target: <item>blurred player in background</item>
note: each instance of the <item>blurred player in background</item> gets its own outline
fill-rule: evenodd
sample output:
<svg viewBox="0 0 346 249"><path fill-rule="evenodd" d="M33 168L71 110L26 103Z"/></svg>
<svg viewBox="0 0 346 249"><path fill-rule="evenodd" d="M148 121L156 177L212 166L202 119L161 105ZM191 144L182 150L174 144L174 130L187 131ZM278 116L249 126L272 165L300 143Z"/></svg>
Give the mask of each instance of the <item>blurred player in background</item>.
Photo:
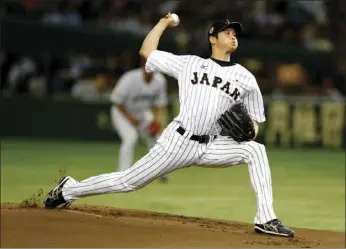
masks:
<svg viewBox="0 0 346 249"><path fill-rule="evenodd" d="M118 171L123 171L131 167L133 163L134 152L138 137L144 139L149 150L154 146L164 124L161 124L162 120L160 117L167 104L166 78L160 73L147 73L144 69L145 62L142 58L140 68L134 69L127 72L122 75L112 91L110 98L112 103L111 112L111 118L112 124L117 133L120 137L121 141L119 156L119 166ZM162 176L159 181L167 182L167 176Z"/></svg>

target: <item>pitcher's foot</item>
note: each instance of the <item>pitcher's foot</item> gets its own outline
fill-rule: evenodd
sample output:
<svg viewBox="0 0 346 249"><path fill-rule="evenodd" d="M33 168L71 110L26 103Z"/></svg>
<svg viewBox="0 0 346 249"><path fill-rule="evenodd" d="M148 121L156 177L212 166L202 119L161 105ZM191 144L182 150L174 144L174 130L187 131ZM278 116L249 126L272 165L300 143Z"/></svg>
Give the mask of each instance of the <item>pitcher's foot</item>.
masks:
<svg viewBox="0 0 346 249"><path fill-rule="evenodd" d="M45 198L44 203L45 208L49 209L60 208L58 209L68 208L72 202L73 201L66 201L63 197L62 193L62 189L66 182L73 178L67 176L61 178L57 186L48 193Z"/></svg>
<svg viewBox="0 0 346 249"><path fill-rule="evenodd" d="M263 233L267 234L274 235L289 237L293 237L295 236L295 232L291 229L282 224L280 220L276 219L274 219L264 224L255 224L255 228L254 228L257 233Z"/></svg>

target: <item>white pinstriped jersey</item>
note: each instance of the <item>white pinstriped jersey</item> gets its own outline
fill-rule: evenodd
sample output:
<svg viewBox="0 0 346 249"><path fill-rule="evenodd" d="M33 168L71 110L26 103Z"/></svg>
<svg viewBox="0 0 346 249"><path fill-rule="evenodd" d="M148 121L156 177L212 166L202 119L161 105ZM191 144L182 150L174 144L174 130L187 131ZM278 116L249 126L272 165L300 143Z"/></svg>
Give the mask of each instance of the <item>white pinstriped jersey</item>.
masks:
<svg viewBox="0 0 346 249"><path fill-rule="evenodd" d="M63 187L62 192L63 198L67 201L72 201L81 197L107 193L117 193L134 191L145 186L157 178L168 174L178 169L191 166L208 167L227 167L247 163L251 182L256 195L257 205L257 212L254 220L254 224L264 224L277 218L273 208L273 198L269 163L264 145L251 141L243 143L239 143L226 136L217 136L205 143L194 141L190 135L216 135L220 129L217 124L218 117L238 101L243 101L247 107L252 118L260 123L265 120L262 96L254 76L240 65L217 61L213 59L203 59L197 56L179 56L159 51L153 51L147 60L146 71L159 71L177 79L179 87L180 113L163 131L156 143L147 154L126 170L119 172L109 173L91 177L79 182L73 179L69 180ZM182 134L177 130L179 126L185 128L187 132Z"/></svg>
<svg viewBox="0 0 346 249"><path fill-rule="evenodd" d="M152 81L150 83L146 83L143 77L143 72L141 68L137 68L129 71L122 75L118 82L112 91L110 99L113 103L122 104L126 109L128 111L136 117L140 117L145 112L150 110L150 107L155 106L159 107L167 105L166 81L165 77L160 73L154 73Z"/></svg>
<svg viewBox="0 0 346 249"><path fill-rule="evenodd" d="M156 50L149 55L146 64L146 71L151 72L157 71L165 74L177 79L179 88L180 113L174 120L178 122L184 128L193 134L200 135L208 134L211 135L218 134L221 128L217 125L217 119L227 110L238 101L242 101L246 106L252 119L260 123L265 121L263 101L262 95L256 80L252 73L242 66L238 64L226 66L222 66L211 59L204 59L200 57L192 55L177 55L167 52Z"/></svg>

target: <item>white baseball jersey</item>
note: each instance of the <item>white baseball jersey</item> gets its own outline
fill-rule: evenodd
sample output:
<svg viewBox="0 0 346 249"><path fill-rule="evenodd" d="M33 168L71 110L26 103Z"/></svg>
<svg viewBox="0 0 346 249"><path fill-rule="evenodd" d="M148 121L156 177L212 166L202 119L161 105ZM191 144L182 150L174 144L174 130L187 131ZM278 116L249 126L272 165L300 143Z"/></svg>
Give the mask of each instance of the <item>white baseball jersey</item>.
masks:
<svg viewBox="0 0 346 249"><path fill-rule="evenodd" d="M224 67L220 65L211 58L207 59L192 55L182 56L175 55L171 53L156 50L151 53L146 64L146 70L149 72L158 71L171 76L177 79L179 87L180 113L175 119L187 130L192 133L198 135L208 135L218 133L220 128L215 124L218 117L238 101L243 101L247 108L252 119L260 123L265 121L264 109L262 95L255 78L249 71L239 64Z"/></svg>
<svg viewBox="0 0 346 249"><path fill-rule="evenodd" d="M127 111L128 111L137 118L141 119L143 114L149 111L151 106L156 106L158 107L167 105L166 81L165 77L160 73L154 73L152 81L148 83L144 81L142 68L138 68L127 72L120 78L113 90L111 94L110 99L112 103L123 104Z"/></svg>
<svg viewBox="0 0 346 249"><path fill-rule="evenodd" d="M161 72L177 79L179 87L180 113L164 130L157 142L149 152L128 169L121 172L109 173L91 177L79 182L72 179L67 182L62 189L62 195L66 201L73 201L82 197L107 193L117 193L133 191L142 188L158 177L166 175L175 170L190 166L209 167L227 167L244 163L248 164L250 179L257 199L257 212L254 220L255 224L263 224L276 218L273 206L273 198L270 169L265 146L254 141L239 143L226 136L212 136L219 132L217 121L220 115L238 101L244 102L252 118L258 122L264 122L265 120L262 96L254 76L250 72L240 65L217 61L213 59L203 59L197 56L180 56L156 50L151 53L146 63L146 70L150 72ZM192 135L210 135L208 142L197 141L192 139ZM186 129L183 133L179 132L180 128Z"/></svg>

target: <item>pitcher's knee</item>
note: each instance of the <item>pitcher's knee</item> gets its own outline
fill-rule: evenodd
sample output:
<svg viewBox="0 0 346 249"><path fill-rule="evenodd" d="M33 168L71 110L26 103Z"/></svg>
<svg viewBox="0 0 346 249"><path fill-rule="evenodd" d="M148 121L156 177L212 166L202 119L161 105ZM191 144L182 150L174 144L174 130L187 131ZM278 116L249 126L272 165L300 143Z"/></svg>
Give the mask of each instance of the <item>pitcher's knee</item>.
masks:
<svg viewBox="0 0 346 249"><path fill-rule="evenodd" d="M253 143L256 144L257 151L258 150L262 152L265 152L266 150L265 145L264 145L260 143L255 142Z"/></svg>
<svg viewBox="0 0 346 249"><path fill-rule="evenodd" d="M127 169L127 170L119 172L113 173L114 179L114 181L109 181L109 188L111 188L115 190L121 189L121 192L129 192L134 191L140 188L141 187L139 183L139 182L134 181L134 177L132 172L131 174L131 169Z"/></svg>
<svg viewBox="0 0 346 249"><path fill-rule="evenodd" d="M129 169L122 172L122 176L120 179L122 185L125 190L124 192L128 192L135 191L145 186L145 180L139 176L136 172L136 171L131 170L131 168L129 168Z"/></svg>
<svg viewBox="0 0 346 249"><path fill-rule="evenodd" d="M129 181L125 181L127 180L123 181L123 185L126 190L125 192L130 192L135 191L145 186L146 185L141 184L141 182Z"/></svg>
<svg viewBox="0 0 346 249"><path fill-rule="evenodd" d="M253 141L246 143L246 146L247 154L249 160L257 160L258 157L263 157L263 153L264 155L266 153L266 149L264 145L260 143Z"/></svg>

